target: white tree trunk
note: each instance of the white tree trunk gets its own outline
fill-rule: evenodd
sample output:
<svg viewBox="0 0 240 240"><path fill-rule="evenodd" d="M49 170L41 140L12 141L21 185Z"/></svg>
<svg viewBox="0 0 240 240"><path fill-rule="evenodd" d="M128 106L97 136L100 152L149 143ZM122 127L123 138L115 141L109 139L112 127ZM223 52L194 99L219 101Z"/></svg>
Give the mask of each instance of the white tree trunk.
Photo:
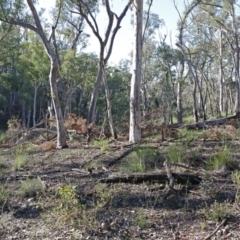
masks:
<svg viewBox="0 0 240 240"><path fill-rule="evenodd" d="M131 81L130 104L130 121L129 138L129 142L133 143L138 142L141 140L140 116L140 88L141 84L142 58L142 33L143 5L143 0L134 0L135 13L134 18L134 37L133 60L133 69Z"/></svg>
<svg viewBox="0 0 240 240"><path fill-rule="evenodd" d="M56 81L57 77L58 67L58 63L57 59L52 58L51 61L51 68L49 77L51 94L53 104L55 112L57 127L57 148L60 149L68 147L67 144L67 139L64 125L64 121L61 108L60 103L58 96L57 85Z"/></svg>

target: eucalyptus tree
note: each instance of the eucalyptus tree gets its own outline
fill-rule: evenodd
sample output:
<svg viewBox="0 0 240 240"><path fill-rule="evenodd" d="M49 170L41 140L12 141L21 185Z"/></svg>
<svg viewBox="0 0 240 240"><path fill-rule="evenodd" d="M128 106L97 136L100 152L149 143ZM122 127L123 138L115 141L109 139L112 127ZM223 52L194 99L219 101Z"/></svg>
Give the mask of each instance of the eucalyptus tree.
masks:
<svg viewBox="0 0 240 240"><path fill-rule="evenodd" d="M181 15L177 8L176 4L175 3L175 8L176 8L179 14L180 19L178 23L178 32L179 32L177 41L176 45L180 50L181 51L186 62L190 73L193 79L194 84L193 85L192 93L193 101L193 115L196 122L198 121L197 103L196 94L197 87L199 84L199 80L197 74L196 76L196 71L194 71L194 67L190 57L189 56L189 50L184 42L184 32L186 29L187 24L188 26L188 18L189 16L196 7L200 4L200 0L194 0L188 7L187 5L185 12ZM178 91L181 96L181 92L179 89ZM180 83L178 87L181 87ZM182 69L183 67L183 62L182 64ZM179 100L177 103L179 104Z"/></svg>
<svg viewBox="0 0 240 240"><path fill-rule="evenodd" d="M107 13L108 18L108 22L107 27L105 33L105 37L103 38L100 33L98 24L94 12L99 4L98 1L88 2L81 0L72 0L76 5L77 10L71 11L82 16L85 20L98 40L100 45L99 58L98 68L98 72L95 83L91 98L88 115L88 124L94 122L95 118L96 109L96 105L98 98L100 84L102 79L105 67L111 55L115 37L118 31L121 27L121 23L128 10L132 4L133 0L128 0L126 5L119 16L111 9L110 5L109 0L104 1L104 5ZM90 3L95 4L96 8L89 8ZM112 135L114 138L115 134L113 128L111 126L112 131ZM114 19L117 21L114 27ZM107 99L108 105L110 104L109 99ZM112 124L111 120L109 124L113 126L113 122ZM108 50L106 49L108 45ZM106 88L106 93L108 91ZM105 84L106 87L108 86ZM86 14L85 12L86 9Z"/></svg>
<svg viewBox="0 0 240 240"><path fill-rule="evenodd" d="M140 92L142 73L142 39L143 17L143 0L134 0L134 33L133 52L132 69L131 87L130 98L130 119L129 138L129 142L134 143L141 141L141 130L140 123L141 119L140 106L140 96L141 98Z"/></svg>
<svg viewBox="0 0 240 240"><path fill-rule="evenodd" d="M148 9L147 11L143 11L143 22L144 28L143 26L142 46L143 50L142 59L142 75L141 86L142 104L143 116L145 116L146 115L148 111L150 106L149 103L148 94L148 90L147 90L149 83L150 85L154 78L154 76L157 70L154 66L154 64L156 57L156 47L158 43L156 42L155 38L156 32L160 27L164 25L164 20L160 19L158 14L152 13L151 12L151 8L153 0L147 1L148 5Z"/></svg>
<svg viewBox="0 0 240 240"><path fill-rule="evenodd" d="M235 100L234 113L238 112L240 107L240 90L239 86L240 82L240 70L239 63L240 65L239 59L240 55L239 40L240 42L239 36L239 32L238 28L239 22L238 7L237 1L228 0L220 1L212 0L207 2L203 2L201 5L202 10L206 12L211 21L211 25L219 30L220 34L219 35L219 54L223 57L222 48L222 34L224 34L224 38L227 39L228 44L231 51L230 50L232 57L234 68L235 95ZM223 105L223 89L220 89L220 109ZM223 80L222 66L222 62L220 61L220 67L221 87Z"/></svg>
<svg viewBox="0 0 240 240"><path fill-rule="evenodd" d="M56 45L55 32L58 25L58 21L61 10L62 4L59 5L58 12L56 19L56 23L52 26L51 30L44 28L44 24L41 20L41 13L38 13L33 0L27 0L27 7L23 1L3 0L0 4L0 21L11 24L20 26L26 29L31 30L38 34L44 46L46 52L50 60L50 65L49 80L52 100L55 112L56 117L57 129L57 148L60 149L68 147L66 135L64 126L64 122L62 112L58 95L57 84L58 69L59 65L59 61L56 50ZM47 31L49 33L47 36Z"/></svg>

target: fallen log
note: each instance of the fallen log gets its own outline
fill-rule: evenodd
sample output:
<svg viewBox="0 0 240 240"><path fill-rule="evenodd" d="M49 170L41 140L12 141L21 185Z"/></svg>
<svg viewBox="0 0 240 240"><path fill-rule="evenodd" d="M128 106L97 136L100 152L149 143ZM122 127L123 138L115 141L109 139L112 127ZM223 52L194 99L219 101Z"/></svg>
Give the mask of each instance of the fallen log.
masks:
<svg viewBox="0 0 240 240"><path fill-rule="evenodd" d="M110 175L109 177L100 179L99 182L102 183L126 183L139 184L145 182L164 183L164 184L169 181L168 175L163 173L157 172L153 172L155 173L134 174L124 175L119 175L113 174L115 175ZM201 178L199 176L191 174L180 174L172 173L173 178L174 178L176 183L183 184L189 184L196 185L200 183L201 182Z"/></svg>
<svg viewBox="0 0 240 240"><path fill-rule="evenodd" d="M175 129L177 128L186 127L188 129L204 129L210 126L216 126L225 124L229 121L233 120L240 119L240 112L236 114L235 115L224 118L216 119L217 120L202 121L197 123L193 123L187 124L186 123L172 124L171 124L167 126L171 129Z"/></svg>

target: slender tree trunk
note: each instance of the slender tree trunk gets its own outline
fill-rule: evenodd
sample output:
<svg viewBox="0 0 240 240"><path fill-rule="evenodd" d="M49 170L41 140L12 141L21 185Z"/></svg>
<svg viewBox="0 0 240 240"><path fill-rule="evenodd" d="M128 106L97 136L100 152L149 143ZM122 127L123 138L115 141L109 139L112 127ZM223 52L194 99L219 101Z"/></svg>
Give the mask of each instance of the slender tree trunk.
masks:
<svg viewBox="0 0 240 240"><path fill-rule="evenodd" d="M73 93L76 91L76 87L74 83L70 80L70 85L65 95L65 99L64 114L64 118L66 118L67 114L71 112L71 106Z"/></svg>
<svg viewBox="0 0 240 240"><path fill-rule="evenodd" d="M37 93L39 85L35 85L34 89L34 93L33 106L33 126L37 125L36 124L36 112L37 98Z"/></svg>
<svg viewBox="0 0 240 240"><path fill-rule="evenodd" d="M102 75L102 62L100 61L99 63L98 72L94 87L91 97L91 99L88 114L88 124L89 124L95 121L96 105L98 97L100 84L101 83Z"/></svg>
<svg viewBox="0 0 240 240"><path fill-rule="evenodd" d="M25 128L26 125L26 113L25 102L23 99L22 104L22 123Z"/></svg>
<svg viewBox="0 0 240 240"><path fill-rule="evenodd" d="M240 53L239 55L240 48L237 46L234 53L234 57L235 73L235 100L234 113L237 113L239 111L240 99L240 91L239 84L240 80L239 73L239 57Z"/></svg>
<svg viewBox="0 0 240 240"><path fill-rule="evenodd" d="M178 123L182 123L182 85L180 81L178 81L177 84L177 119Z"/></svg>
<svg viewBox="0 0 240 240"><path fill-rule="evenodd" d="M39 113L37 122L38 122L45 117L44 111L45 112L43 108L42 109L43 104L43 100L45 96L45 94L43 90L42 93L39 104Z"/></svg>
<svg viewBox="0 0 240 240"><path fill-rule="evenodd" d="M142 24L143 12L143 0L134 0L135 13L134 18L134 38L133 61L133 69L131 81L130 104L130 121L129 138L129 142L136 143L134 142L139 142L141 139L140 116L140 93L142 70L142 30L143 22Z"/></svg>
<svg viewBox="0 0 240 240"><path fill-rule="evenodd" d="M219 77L220 81L219 90L219 108L221 115L222 113L224 108L223 106L224 98L223 89L224 91L223 80L223 72L222 55L222 31L220 28L220 35L219 52Z"/></svg>
<svg viewBox="0 0 240 240"><path fill-rule="evenodd" d="M194 121L197 122L198 122L198 116L197 107L196 92L197 84L195 80L193 83L192 95L193 99L193 111Z"/></svg>
<svg viewBox="0 0 240 240"><path fill-rule="evenodd" d="M108 85L106 77L106 75L105 71L104 66L102 66L103 78L104 83L105 87L105 92L107 105L107 109L109 124L110 129L111 133L113 139L116 139L117 137L116 130L115 132L114 125L112 115L112 110L110 96Z"/></svg>
<svg viewBox="0 0 240 240"><path fill-rule="evenodd" d="M142 102L143 108L142 113L143 111L143 117L145 117L148 111L148 105L147 94L146 83L143 81L141 88Z"/></svg>
<svg viewBox="0 0 240 240"><path fill-rule="evenodd" d="M31 108L28 109L27 122L27 128L30 128L31 112Z"/></svg>
<svg viewBox="0 0 240 240"><path fill-rule="evenodd" d="M54 108L56 117L57 128L58 132L57 137L57 148L60 149L68 147L67 143L66 134L64 126L64 122L62 113L60 103L58 96L57 85L56 81L57 77L58 69L58 62L57 58L53 58L55 57L51 58L51 66L49 78L50 83L51 95Z"/></svg>

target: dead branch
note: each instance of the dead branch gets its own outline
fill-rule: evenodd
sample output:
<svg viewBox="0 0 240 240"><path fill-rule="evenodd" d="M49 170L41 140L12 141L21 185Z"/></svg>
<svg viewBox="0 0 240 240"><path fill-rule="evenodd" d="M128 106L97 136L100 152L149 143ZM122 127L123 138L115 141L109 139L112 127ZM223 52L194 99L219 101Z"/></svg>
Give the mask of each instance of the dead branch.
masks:
<svg viewBox="0 0 240 240"><path fill-rule="evenodd" d="M111 167L112 166L123 158L127 156L132 152L134 152L132 151L136 148L132 147L134 148L131 148L122 153L121 155L116 158L115 158L110 162L108 163L107 167Z"/></svg>
<svg viewBox="0 0 240 240"><path fill-rule="evenodd" d="M185 127L188 129L204 129L209 127L210 126L216 126L225 124L232 120L236 120L240 118L240 113L238 113L234 115L229 117L217 119L216 120L204 121L196 123L186 124L185 123L175 124L168 125L168 126L170 129L174 129L178 128Z"/></svg>
<svg viewBox="0 0 240 240"><path fill-rule="evenodd" d="M166 192L163 197L163 199L167 199L172 193L174 190L174 178L171 172L169 164L166 160L163 165L165 167L167 174L168 179L169 181L168 188Z"/></svg>
<svg viewBox="0 0 240 240"><path fill-rule="evenodd" d="M226 223L226 219L227 218L223 219L223 221L217 226L215 230L206 237L205 236L204 240L207 240L211 238L220 228L221 227Z"/></svg>
<svg viewBox="0 0 240 240"><path fill-rule="evenodd" d="M153 173L135 174L115 175L117 174L111 175L107 178L103 178L99 180L99 182L104 183L126 183L139 184L144 182L148 182L161 183L165 184L169 179L167 175L159 172L155 172ZM190 184L195 185L200 183L201 182L201 178L199 176L190 174L180 174L172 173L173 178L175 179L177 183L184 184Z"/></svg>

